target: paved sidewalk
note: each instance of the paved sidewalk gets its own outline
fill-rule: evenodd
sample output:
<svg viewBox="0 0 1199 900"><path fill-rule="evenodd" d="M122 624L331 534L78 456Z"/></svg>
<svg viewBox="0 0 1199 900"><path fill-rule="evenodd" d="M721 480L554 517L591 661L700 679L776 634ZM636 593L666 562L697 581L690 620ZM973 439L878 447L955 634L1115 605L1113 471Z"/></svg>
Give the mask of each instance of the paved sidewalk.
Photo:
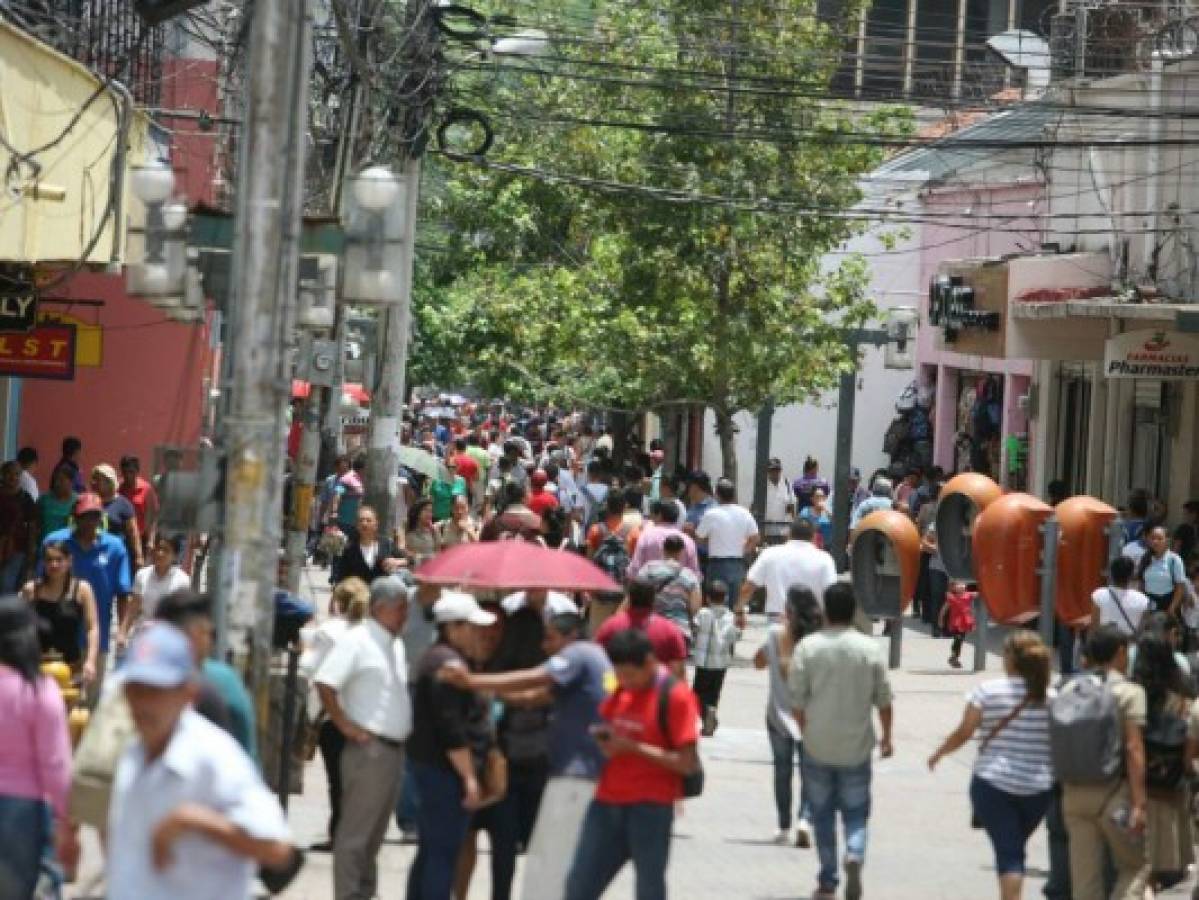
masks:
<svg viewBox="0 0 1199 900"><path fill-rule="evenodd" d="M997 893L989 844L982 832L970 829L967 788L974 751L966 747L930 775L925 762L943 736L959 722L965 694L976 682L999 674L1000 660L991 655L986 674L948 668L948 644L909 626L905 633L902 668L892 674L895 691L895 757L876 762L870 843L864 875L865 895L888 900L951 900L990 897ZM814 850L777 847L771 841L775 825L770 754L765 728L766 673L753 670L750 661L765 632L760 622L752 625L738 646L737 664L726 679L717 735L700 743L708 778L704 796L688 802L677 824L669 874L671 895L688 900L777 900L810 896L817 868ZM323 839L328 806L323 769L318 759L306 769L304 795L291 798L289 814L295 837L302 847ZM403 898L414 848L402 845L393 825L380 858L380 899ZM332 896L331 856L310 854L305 870L284 896L290 900L323 900ZM1044 827L1030 841L1027 898L1039 897L1048 866ZM483 835L470 900L490 898L487 840ZM324 573L309 569L306 578L323 611L327 598ZM632 897L631 871L624 872L607 895L616 898ZM1189 897L1189 885L1160 896ZM514 895L520 897L520 868ZM964 654L967 665L972 657L969 647Z"/></svg>

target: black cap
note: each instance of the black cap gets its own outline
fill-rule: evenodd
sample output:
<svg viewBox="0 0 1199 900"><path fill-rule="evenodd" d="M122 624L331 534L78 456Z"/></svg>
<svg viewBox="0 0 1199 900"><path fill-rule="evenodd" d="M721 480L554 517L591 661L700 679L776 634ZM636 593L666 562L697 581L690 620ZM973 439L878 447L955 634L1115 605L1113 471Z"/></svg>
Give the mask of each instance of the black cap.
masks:
<svg viewBox="0 0 1199 900"><path fill-rule="evenodd" d="M767 470L782 470L782 464L779 458L775 457L771 457L768 463Z"/></svg>

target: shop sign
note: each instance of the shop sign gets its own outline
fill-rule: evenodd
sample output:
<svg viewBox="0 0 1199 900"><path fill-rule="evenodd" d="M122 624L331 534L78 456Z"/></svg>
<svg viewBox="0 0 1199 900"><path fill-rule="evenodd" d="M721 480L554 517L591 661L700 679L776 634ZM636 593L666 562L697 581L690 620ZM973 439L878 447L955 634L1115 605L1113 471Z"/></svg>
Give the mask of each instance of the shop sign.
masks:
<svg viewBox="0 0 1199 900"><path fill-rule="evenodd" d="M36 295L30 292L19 294L10 294L0 293L0 332L29 332L34 328L37 319L38 305Z"/></svg>
<svg viewBox="0 0 1199 900"><path fill-rule="evenodd" d="M1108 378L1131 378L1169 380L1199 379L1199 339L1179 333L1155 330L1143 330L1121 334L1108 339L1105 345L1103 374Z"/></svg>
<svg viewBox="0 0 1199 900"><path fill-rule="evenodd" d="M39 325L27 334L0 333L0 376L68 380L74 377L76 334L74 325L53 324L49 325Z"/></svg>

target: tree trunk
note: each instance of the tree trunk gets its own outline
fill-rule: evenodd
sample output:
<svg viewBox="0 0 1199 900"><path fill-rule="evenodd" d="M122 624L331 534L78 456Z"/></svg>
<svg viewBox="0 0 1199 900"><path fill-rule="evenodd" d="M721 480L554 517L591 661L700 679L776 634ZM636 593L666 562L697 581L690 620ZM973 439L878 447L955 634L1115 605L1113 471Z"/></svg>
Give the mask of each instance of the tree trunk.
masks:
<svg viewBox="0 0 1199 900"><path fill-rule="evenodd" d="M736 440L736 430L732 414L725 410L718 408L714 408L716 420L716 431L720 441L722 460L723 476L737 485L738 467Z"/></svg>

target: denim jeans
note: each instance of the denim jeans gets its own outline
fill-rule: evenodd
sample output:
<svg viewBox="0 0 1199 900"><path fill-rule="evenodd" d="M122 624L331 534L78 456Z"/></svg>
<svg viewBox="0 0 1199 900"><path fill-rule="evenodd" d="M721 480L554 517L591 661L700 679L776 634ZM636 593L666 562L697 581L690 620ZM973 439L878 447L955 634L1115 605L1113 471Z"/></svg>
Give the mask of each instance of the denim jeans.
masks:
<svg viewBox="0 0 1199 900"><path fill-rule="evenodd" d="M419 793L413 771L411 762L406 759L402 782L401 793L396 812L396 825L403 832L416 831L420 804Z"/></svg>
<svg viewBox="0 0 1199 900"><path fill-rule="evenodd" d="M1028 795L1017 795L1001 789L976 776L971 779L969 791L973 810L993 844L997 875L1016 874L1024 875L1025 869L1025 848L1027 841L1045 816L1052 798L1052 791L1048 790Z"/></svg>
<svg viewBox="0 0 1199 900"><path fill-rule="evenodd" d="M706 573L706 580L708 585L717 580L723 581L728 586L728 595L730 604L737 602L747 569L744 559L731 557L713 558L709 557Z"/></svg>
<svg viewBox="0 0 1199 900"><path fill-rule="evenodd" d="M646 803L620 806L592 800L584 819L574 860L567 881L565 900L598 900L625 864L631 859L635 870L635 900L666 900L666 873L673 825L673 805Z"/></svg>
<svg viewBox="0 0 1199 900"><path fill-rule="evenodd" d="M32 896L45 862L52 866L51 835L52 817L46 804L40 800L0 795L0 845L5 849L0 855L0 898L26 898Z"/></svg>
<svg viewBox="0 0 1199 900"><path fill-rule="evenodd" d="M795 777L799 777L800 787L800 799L797 814L799 820L811 821L811 808L802 771L803 752L802 741L792 738L790 734L776 729L768 720L767 730L772 752L774 776L774 793L778 819L778 827L782 830L790 829L792 823L791 810L793 799L792 783Z"/></svg>
<svg viewBox="0 0 1199 900"><path fill-rule="evenodd" d="M450 900L458 857L466 836L470 815L462 806L463 794L462 782L456 772L447 767L409 762L421 799L417 822L420 835L418 850L410 869L407 887L407 900Z"/></svg>
<svg viewBox="0 0 1199 900"><path fill-rule="evenodd" d="M855 766L838 766L819 764L806 755L802 759L803 786L811 804L815 838L820 867L817 882L823 890L834 891L839 883L837 851L837 814L840 813L845 832L846 856L864 862L868 839L868 821L871 804L871 760Z"/></svg>

